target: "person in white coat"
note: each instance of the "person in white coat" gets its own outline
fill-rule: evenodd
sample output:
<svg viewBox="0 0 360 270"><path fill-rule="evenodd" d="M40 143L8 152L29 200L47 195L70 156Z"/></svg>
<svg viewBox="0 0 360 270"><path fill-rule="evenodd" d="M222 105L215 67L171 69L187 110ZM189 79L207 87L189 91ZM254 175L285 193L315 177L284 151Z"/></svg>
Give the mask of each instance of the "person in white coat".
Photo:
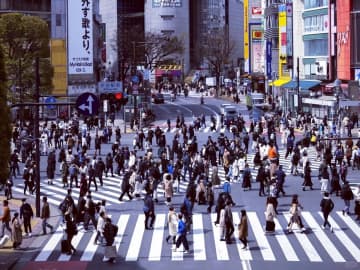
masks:
<svg viewBox="0 0 360 270"><path fill-rule="evenodd" d="M105 212L100 212L100 214L97 223L97 232L96 236L94 240L94 244L96 245L98 244L102 244L103 236L104 229L106 216ZM98 241L100 237L100 241L98 243Z"/></svg>
<svg viewBox="0 0 360 270"><path fill-rule="evenodd" d="M177 228L178 222L178 218L176 213L174 209L175 208L171 206L170 208L169 206L169 211L167 217L167 221L169 234L166 238L166 242L169 243L169 240L172 239L172 243L174 246L176 242Z"/></svg>
<svg viewBox="0 0 360 270"><path fill-rule="evenodd" d="M219 231L220 241L225 241L226 226L225 225L225 209L224 207L220 210L219 225Z"/></svg>

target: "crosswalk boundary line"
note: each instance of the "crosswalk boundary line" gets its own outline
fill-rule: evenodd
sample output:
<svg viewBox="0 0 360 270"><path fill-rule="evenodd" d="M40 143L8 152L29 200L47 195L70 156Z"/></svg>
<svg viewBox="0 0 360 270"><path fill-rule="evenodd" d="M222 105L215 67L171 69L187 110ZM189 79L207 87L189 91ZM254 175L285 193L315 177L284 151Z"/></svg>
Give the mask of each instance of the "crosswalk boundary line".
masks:
<svg viewBox="0 0 360 270"><path fill-rule="evenodd" d="M205 261L206 259L205 241L204 236L204 230L202 216L201 214L194 214L193 217L193 246L194 260L197 261Z"/></svg>
<svg viewBox="0 0 360 270"><path fill-rule="evenodd" d="M337 211L336 213L346 224L360 240L360 226L349 216L348 215L344 216L342 213L342 212Z"/></svg>
<svg viewBox="0 0 360 270"><path fill-rule="evenodd" d="M63 237L63 228L60 226L59 225L57 229L55 232L48 241L43 248L36 258L35 261L39 262L46 261L47 261L51 254L58 244Z"/></svg>
<svg viewBox="0 0 360 270"><path fill-rule="evenodd" d="M150 249L148 257L149 261L160 261L161 257L162 248L164 232L165 230L165 214L157 214L156 216L152 238Z"/></svg>
<svg viewBox="0 0 360 270"><path fill-rule="evenodd" d="M343 232L339 226L331 216L329 216L328 219L334 230L334 234L349 252L357 262L360 262L360 250L358 246L354 244L348 236ZM320 217L323 218L323 216L321 212L319 212Z"/></svg>
<svg viewBox="0 0 360 270"><path fill-rule="evenodd" d="M294 234L304 251L308 258L311 262L322 262L322 259L309 239L305 234L300 233L294 233ZM283 213L284 216L287 222L289 222L290 218L290 214L288 213Z"/></svg>
<svg viewBox="0 0 360 270"><path fill-rule="evenodd" d="M238 238L239 233L238 226L237 226L240 222L240 218L238 213L237 212L233 212L233 220L235 229L234 231L236 242L236 244L240 258L243 261L249 261L253 259L249 248L245 249L242 249L242 244L240 240Z"/></svg>
<svg viewBox="0 0 360 270"><path fill-rule="evenodd" d="M285 234L283 229L280 224L280 223L277 218L274 219L276 231L275 237L280 246L283 253L287 260L288 261L299 261L299 259L288 238Z"/></svg>
<svg viewBox="0 0 360 270"><path fill-rule="evenodd" d="M302 212L302 216L309 226L311 227L312 231L317 238L323 246L326 251L330 257L331 257L334 262L345 262L345 260L328 237L320 227L320 226L309 212Z"/></svg>
<svg viewBox="0 0 360 270"><path fill-rule="evenodd" d="M117 224L118 228L118 232L115 238L115 242L117 253L119 253L119 251L124 233L128 223L130 216L129 214L121 214L120 218L118 220Z"/></svg>
<svg viewBox="0 0 360 270"><path fill-rule="evenodd" d="M213 232L215 247L217 258L219 261L229 260L229 256L227 247L225 241L220 241L220 236L219 227L215 227L217 226L213 223L216 221L216 215L217 214L213 213L211 215L211 221Z"/></svg>
<svg viewBox="0 0 360 270"><path fill-rule="evenodd" d="M143 236L145 229L144 225L145 219L145 218L144 214L139 214L132 236L126 257L125 256L125 261L136 261L138 258L141 246Z"/></svg>
<svg viewBox="0 0 360 270"><path fill-rule="evenodd" d="M254 231L254 235L261 252L262 256L265 261L274 261L276 260L269 243L265 235L264 236L264 231L262 227L259 219L256 213L254 212L248 212L249 221Z"/></svg>

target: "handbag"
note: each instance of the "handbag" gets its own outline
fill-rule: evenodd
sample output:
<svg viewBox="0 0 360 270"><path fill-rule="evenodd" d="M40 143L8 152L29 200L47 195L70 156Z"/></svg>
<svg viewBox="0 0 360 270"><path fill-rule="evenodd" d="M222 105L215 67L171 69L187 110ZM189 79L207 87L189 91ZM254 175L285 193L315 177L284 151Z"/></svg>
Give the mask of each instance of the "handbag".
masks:
<svg viewBox="0 0 360 270"><path fill-rule="evenodd" d="M114 245L110 246L106 246L104 252L104 257L109 258L115 258L117 257L117 253L116 246Z"/></svg>

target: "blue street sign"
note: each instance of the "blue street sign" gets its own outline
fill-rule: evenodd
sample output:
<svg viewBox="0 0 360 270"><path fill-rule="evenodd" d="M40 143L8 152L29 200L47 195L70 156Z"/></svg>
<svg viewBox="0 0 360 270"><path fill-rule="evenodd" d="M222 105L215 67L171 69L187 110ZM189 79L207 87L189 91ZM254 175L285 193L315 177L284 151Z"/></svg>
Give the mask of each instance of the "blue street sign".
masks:
<svg viewBox="0 0 360 270"><path fill-rule="evenodd" d="M45 103L56 103L56 98L52 96L50 96L45 99ZM54 105L47 105L45 106L49 109L54 109L57 107Z"/></svg>
<svg viewBox="0 0 360 270"><path fill-rule="evenodd" d="M139 77L137 75L133 75L135 76L132 76L131 81L134 83L138 84L139 82Z"/></svg>
<svg viewBox="0 0 360 270"><path fill-rule="evenodd" d="M82 94L77 98L76 103L76 109L77 109L79 113L90 116L99 114L98 113L99 105L99 101L96 95L87 92Z"/></svg>

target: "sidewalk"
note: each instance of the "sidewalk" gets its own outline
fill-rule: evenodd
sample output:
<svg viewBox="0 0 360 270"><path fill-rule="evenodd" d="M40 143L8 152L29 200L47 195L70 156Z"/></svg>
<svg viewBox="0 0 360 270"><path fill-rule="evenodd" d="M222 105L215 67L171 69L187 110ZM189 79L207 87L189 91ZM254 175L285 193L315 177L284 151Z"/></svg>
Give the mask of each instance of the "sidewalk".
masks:
<svg viewBox="0 0 360 270"><path fill-rule="evenodd" d="M48 234L46 235L42 235L42 220L36 217L35 204L34 198L26 196L27 202L33 207L34 217L31 221L32 233L32 237L23 236L23 240L21 245L19 249L14 250L12 247L12 243L11 238L4 247L0 249L0 269L15 269L15 265L19 264L26 263L32 259L34 253L39 251L46 241L48 241L51 236L47 228ZM24 196L18 193L13 193L13 199L9 200L9 205L11 213L11 219L15 212L19 212L21 204L22 204L21 200ZM48 222L56 228L61 220L61 214L57 207L50 204L50 209L51 217ZM0 195L1 205L6 196ZM2 207L0 207L0 212L2 215ZM6 229L4 233L9 233ZM24 228L22 228L23 232L24 234Z"/></svg>

